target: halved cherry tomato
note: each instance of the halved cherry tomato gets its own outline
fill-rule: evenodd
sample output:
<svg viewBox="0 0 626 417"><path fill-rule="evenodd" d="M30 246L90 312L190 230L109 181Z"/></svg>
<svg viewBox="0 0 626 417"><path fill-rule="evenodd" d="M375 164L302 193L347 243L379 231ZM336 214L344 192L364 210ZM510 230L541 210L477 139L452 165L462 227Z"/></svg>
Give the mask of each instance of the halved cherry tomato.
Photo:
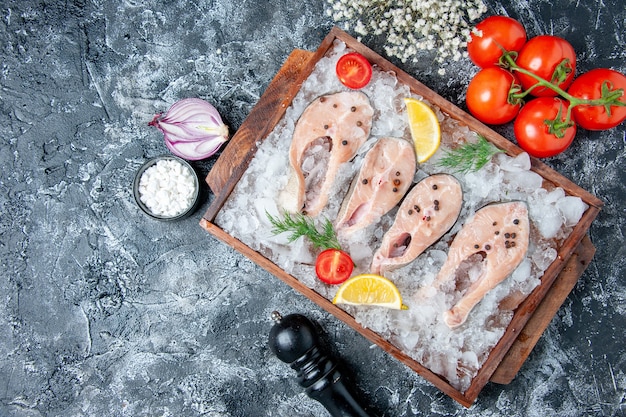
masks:
<svg viewBox="0 0 626 417"><path fill-rule="evenodd" d="M372 76L372 67L368 60L362 55L353 51L352 53L348 53L339 58L336 67L336 73L342 84L351 89L359 89L365 87L369 82Z"/></svg>
<svg viewBox="0 0 626 417"><path fill-rule="evenodd" d="M567 110L568 103L560 98L552 97L540 97L527 102L520 111L514 123L514 132L519 145L523 149L531 155L541 158L554 156L562 152L570 146L576 134L576 125L572 121L571 125L564 129L562 137L558 137L550 131L549 122L556 119L560 112L559 120L564 122Z"/></svg>
<svg viewBox="0 0 626 417"><path fill-rule="evenodd" d="M619 72L610 69L598 68L587 72L576 78L568 90L568 93L577 98L586 99L597 99L602 97L603 84L609 93L621 89L623 94L617 100L625 105L619 106L613 105L609 106L610 115L604 106L598 106L580 105L573 107L572 112L578 125L583 128L589 130L603 130L613 128L626 120L626 76Z"/></svg>
<svg viewBox="0 0 626 417"><path fill-rule="evenodd" d="M540 35L531 39L522 47L516 60L517 65L554 84L565 90L570 85L574 78L576 67L576 57L575 50L569 42L562 38L550 35ZM517 75L525 91L536 84L537 80L526 74L518 73ZM531 94L537 97L550 96L557 96L557 92L545 87L537 87L532 90Z"/></svg>
<svg viewBox="0 0 626 417"><path fill-rule="evenodd" d="M467 45L468 54L471 60L479 67L484 68L496 65L502 55L502 50L519 52L526 41L526 32L522 24L516 20L505 16L490 16L478 23L475 28L476 30L471 33L471 39Z"/></svg>
<svg viewBox="0 0 626 417"><path fill-rule="evenodd" d="M513 74L499 67L490 67L481 70L473 77L468 86L466 97L466 103L471 114L481 121L488 124L503 124L513 120L520 110L520 101L516 103L509 98L509 93L514 84L519 86L519 82Z"/></svg>
<svg viewBox="0 0 626 417"><path fill-rule="evenodd" d="M342 283L348 279L352 273L354 267L354 263L350 256L344 251L336 249L327 249L320 253L317 258L315 267L318 278L322 281L328 284L338 284Z"/></svg>

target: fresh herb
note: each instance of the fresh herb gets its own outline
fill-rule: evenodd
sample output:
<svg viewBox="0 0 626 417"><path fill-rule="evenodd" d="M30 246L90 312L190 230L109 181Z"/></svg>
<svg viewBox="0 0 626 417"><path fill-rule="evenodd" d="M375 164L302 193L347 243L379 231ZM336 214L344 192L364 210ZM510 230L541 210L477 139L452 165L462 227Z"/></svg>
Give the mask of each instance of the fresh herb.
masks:
<svg viewBox="0 0 626 417"><path fill-rule="evenodd" d="M293 242L303 235L308 238L316 249L341 249L332 223L327 218L323 224L323 230L320 232L317 228L313 219L297 212L297 214L283 213L283 220L273 216L266 211L266 215L273 226L272 233L277 234L287 232L291 232L288 238L289 242Z"/></svg>
<svg viewBox="0 0 626 417"><path fill-rule="evenodd" d="M505 152L488 141L482 135L478 135L478 141L475 143L468 142L455 149L445 151L445 156L438 161L438 165L450 168L457 172L466 173L479 170L489 162L495 154Z"/></svg>

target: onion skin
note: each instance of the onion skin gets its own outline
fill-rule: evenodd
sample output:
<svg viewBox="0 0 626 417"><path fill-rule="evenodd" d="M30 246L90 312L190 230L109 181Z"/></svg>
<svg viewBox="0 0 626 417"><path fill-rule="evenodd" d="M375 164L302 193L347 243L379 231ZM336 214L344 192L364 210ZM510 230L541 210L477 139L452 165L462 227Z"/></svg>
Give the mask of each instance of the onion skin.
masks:
<svg viewBox="0 0 626 417"><path fill-rule="evenodd" d="M149 124L158 128L164 135L165 144L173 154L187 160L200 160L208 158L217 152L223 143L229 139L229 129L223 122L217 110L210 103L198 98L185 98L173 104L165 114L157 114Z"/></svg>

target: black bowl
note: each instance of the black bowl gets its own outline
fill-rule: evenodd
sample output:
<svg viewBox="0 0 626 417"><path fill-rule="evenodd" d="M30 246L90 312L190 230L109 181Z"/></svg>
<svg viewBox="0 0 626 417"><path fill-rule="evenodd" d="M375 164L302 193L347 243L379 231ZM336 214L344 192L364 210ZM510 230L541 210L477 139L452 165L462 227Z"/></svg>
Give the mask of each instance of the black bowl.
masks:
<svg viewBox="0 0 626 417"><path fill-rule="evenodd" d="M200 182L197 174L193 167L188 162L183 159L173 155L162 155L150 159L143 164L138 170L133 183L133 192L136 203L141 209L145 213L152 218L164 221L171 221L183 219L189 216L194 212L198 205L200 193ZM194 191L192 201L188 207L182 212L173 216L167 216L153 213L141 200L141 195L139 189L140 180L145 171L162 160L175 160L190 170L193 176L194 182Z"/></svg>

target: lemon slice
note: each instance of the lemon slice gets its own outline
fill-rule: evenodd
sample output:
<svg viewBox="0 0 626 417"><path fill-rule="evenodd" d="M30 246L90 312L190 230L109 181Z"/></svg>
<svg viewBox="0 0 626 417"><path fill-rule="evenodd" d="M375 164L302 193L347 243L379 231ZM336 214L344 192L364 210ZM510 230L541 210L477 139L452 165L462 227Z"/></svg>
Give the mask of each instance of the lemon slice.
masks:
<svg viewBox="0 0 626 417"><path fill-rule="evenodd" d="M408 118L411 134L413 139L418 163L422 163L429 159L436 151L439 147L441 138L440 126L436 115L432 109L428 105L421 101L413 98L405 98L404 100L407 108Z"/></svg>
<svg viewBox="0 0 626 417"><path fill-rule="evenodd" d="M350 278L341 285L333 300L333 304L367 305L384 307L394 309L408 309L402 303L402 299L398 288L389 280L382 276L374 274L361 274Z"/></svg>

